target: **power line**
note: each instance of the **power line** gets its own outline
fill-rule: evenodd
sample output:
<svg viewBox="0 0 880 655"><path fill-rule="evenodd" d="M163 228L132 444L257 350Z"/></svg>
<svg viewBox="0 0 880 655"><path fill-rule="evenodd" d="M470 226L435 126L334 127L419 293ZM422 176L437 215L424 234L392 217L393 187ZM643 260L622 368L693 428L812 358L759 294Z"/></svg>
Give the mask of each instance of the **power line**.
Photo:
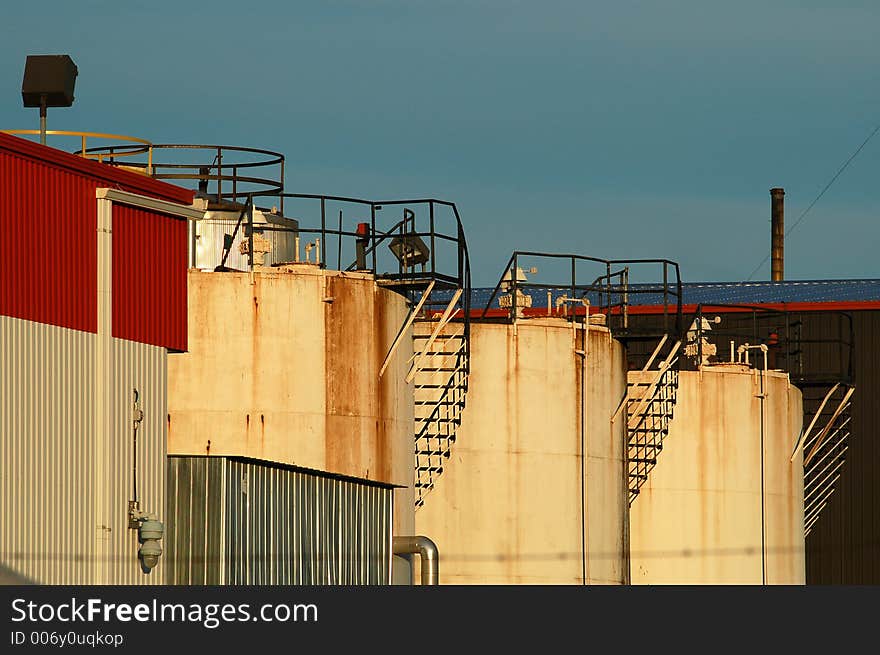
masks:
<svg viewBox="0 0 880 655"><path fill-rule="evenodd" d="M820 192L792 225L784 232L787 237L803 219L834 183L865 146L880 130L880 123L874 129L837 171ZM756 267L746 280L751 280L757 272L769 259L771 255L767 254L764 258Z"/></svg>

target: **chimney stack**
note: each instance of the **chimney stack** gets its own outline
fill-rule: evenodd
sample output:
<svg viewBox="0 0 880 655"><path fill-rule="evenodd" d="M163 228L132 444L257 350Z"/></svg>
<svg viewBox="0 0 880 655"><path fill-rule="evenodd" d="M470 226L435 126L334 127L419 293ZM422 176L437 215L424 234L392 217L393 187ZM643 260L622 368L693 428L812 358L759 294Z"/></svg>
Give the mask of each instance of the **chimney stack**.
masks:
<svg viewBox="0 0 880 655"><path fill-rule="evenodd" d="M771 200L771 280L776 281L782 281L784 277L784 197L785 193L783 188L770 188Z"/></svg>

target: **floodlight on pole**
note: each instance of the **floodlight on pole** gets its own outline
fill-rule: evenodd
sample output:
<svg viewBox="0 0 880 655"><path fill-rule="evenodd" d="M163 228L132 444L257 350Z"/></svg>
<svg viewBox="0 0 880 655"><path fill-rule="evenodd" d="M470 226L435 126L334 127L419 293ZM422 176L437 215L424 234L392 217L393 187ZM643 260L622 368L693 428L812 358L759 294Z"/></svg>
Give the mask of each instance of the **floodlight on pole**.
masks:
<svg viewBox="0 0 880 655"><path fill-rule="evenodd" d="M40 107L40 143L46 145L46 119L48 107L69 107L73 104L75 83L78 72L77 67L69 55L27 55L22 87L22 96L24 107Z"/></svg>

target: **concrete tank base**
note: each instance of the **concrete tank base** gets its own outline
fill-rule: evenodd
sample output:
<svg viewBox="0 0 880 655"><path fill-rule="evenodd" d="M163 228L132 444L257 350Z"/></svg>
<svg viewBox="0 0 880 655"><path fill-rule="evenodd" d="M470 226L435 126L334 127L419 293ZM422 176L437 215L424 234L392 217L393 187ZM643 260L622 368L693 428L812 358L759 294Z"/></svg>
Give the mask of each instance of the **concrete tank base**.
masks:
<svg viewBox="0 0 880 655"><path fill-rule="evenodd" d="M802 452L789 461L802 425L802 395L784 372L770 371L764 374L762 399L761 372L739 365L708 366L699 371L681 372L673 418L656 465L631 507L631 580L636 584L805 584ZM630 382L651 373L630 372Z"/></svg>

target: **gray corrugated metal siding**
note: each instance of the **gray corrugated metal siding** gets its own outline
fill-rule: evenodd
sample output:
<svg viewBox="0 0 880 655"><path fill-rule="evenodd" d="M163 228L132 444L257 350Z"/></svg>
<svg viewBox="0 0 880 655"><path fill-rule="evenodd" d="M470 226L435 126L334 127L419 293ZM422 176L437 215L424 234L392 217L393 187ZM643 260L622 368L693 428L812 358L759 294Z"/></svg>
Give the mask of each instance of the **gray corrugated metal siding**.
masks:
<svg viewBox="0 0 880 655"><path fill-rule="evenodd" d="M111 372L105 381L112 427L107 443L99 450L96 443L95 364L96 334L2 316L0 320L0 532L0 563L42 584L154 584L162 582L162 559L156 572L146 576L138 566L136 532L127 528L127 505L132 493L132 388L138 388L145 417L138 434L138 486L142 508L164 519L166 431L166 349L115 339L111 343ZM95 454L103 451L104 463L99 467ZM105 477L97 474L99 469L109 472ZM103 554L98 556L98 540Z"/></svg>
<svg viewBox="0 0 880 655"><path fill-rule="evenodd" d="M168 520L166 581L170 584L214 584L259 585L290 584L317 585L355 585L388 584L390 580L392 513L392 487L361 481L342 479L271 463L224 457L173 456L168 458Z"/></svg>

